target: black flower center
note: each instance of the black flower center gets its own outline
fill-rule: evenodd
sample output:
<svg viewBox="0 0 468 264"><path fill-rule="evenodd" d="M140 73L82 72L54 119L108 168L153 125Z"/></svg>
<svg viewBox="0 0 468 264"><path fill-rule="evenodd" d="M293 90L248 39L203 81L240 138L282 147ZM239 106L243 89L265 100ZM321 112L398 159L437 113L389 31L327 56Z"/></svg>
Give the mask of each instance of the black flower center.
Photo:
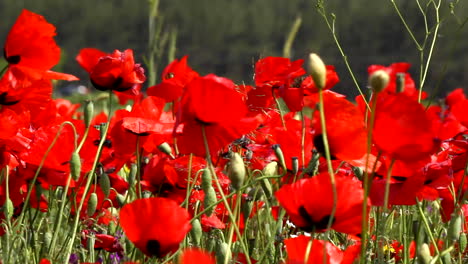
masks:
<svg viewBox="0 0 468 264"><path fill-rule="evenodd" d="M149 240L146 245L146 249L151 256L162 257L162 251L161 253L160 243L156 240Z"/></svg>
<svg viewBox="0 0 468 264"><path fill-rule="evenodd" d="M6 51L7 50L3 49L4 56L6 60L9 64L18 64L21 60L21 59L20 55L7 56Z"/></svg>
<svg viewBox="0 0 468 264"><path fill-rule="evenodd" d="M304 230L304 231L309 232L321 230L325 230L327 227L329 223L330 219L330 215L325 216L319 220L315 222L303 206L301 206L298 211L299 211L300 216L307 222L307 226L303 227L300 228ZM335 220L334 218L333 221Z"/></svg>
<svg viewBox="0 0 468 264"><path fill-rule="evenodd" d="M0 94L0 105L8 106L13 105L19 102L20 101L13 97L8 97L8 93L6 92L4 92Z"/></svg>

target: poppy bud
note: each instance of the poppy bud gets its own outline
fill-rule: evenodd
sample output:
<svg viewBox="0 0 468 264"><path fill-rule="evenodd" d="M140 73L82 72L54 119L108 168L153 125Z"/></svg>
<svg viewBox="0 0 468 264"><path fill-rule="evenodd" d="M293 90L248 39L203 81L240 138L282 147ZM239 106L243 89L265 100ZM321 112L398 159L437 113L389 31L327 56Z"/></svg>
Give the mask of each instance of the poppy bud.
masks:
<svg viewBox="0 0 468 264"><path fill-rule="evenodd" d="M97 194L93 192L92 194L91 192L88 202L87 211L87 215L90 216L94 215L95 211L96 213L98 199Z"/></svg>
<svg viewBox="0 0 468 264"><path fill-rule="evenodd" d="M281 165L284 170L286 170L286 165L283 153L281 149L279 144L276 144L272 146L273 149L280 165Z"/></svg>
<svg viewBox="0 0 468 264"><path fill-rule="evenodd" d="M245 178L246 172L245 166L242 158L239 153L235 152L231 154L230 167L229 165L228 175L231 181L232 186L237 190L239 190L242 186Z"/></svg>
<svg viewBox="0 0 468 264"><path fill-rule="evenodd" d="M109 177L106 173L103 173L99 178L99 184L102 190L105 195L106 199L109 196L110 192L111 185Z"/></svg>
<svg viewBox="0 0 468 264"><path fill-rule="evenodd" d="M468 243L467 241L467 237L465 233L462 233L459 238L459 248L460 252L464 252L466 249Z"/></svg>
<svg viewBox="0 0 468 264"><path fill-rule="evenodd" d="M447 253L441 256L441 257L443 264L452 264L451 255L450 253Z"/></svg>
<svg viewBox="0 0 468 264"><path fill-rule="evenodd" d="M74 151L72 154L70 162L70 173L72 177L75 181L79 180L81 171L81 160L78 152Z"/></svg>
<svg viewBox="0 0 468 264"><path fill-rule="evenodd" d="M85 103L84 112L84 120L85 126L87 129L90 125L94 114L94 106L93 101L89 100L88 99Z"/></svg>
<svg viewBox="0 0 468 264"><path fill-rule="evenodd" d="M199 246L201 241L201 236L202 238L203 233L200 221L198 219L194 219L192 222L192 228L190 231L191 236L193 240L193 244L196 246Z"/></svg>
<svg viewBox="0 0 468 264"><path fill-rule="evenodd" d="M430 263L432 258L431 256L429 247L427 243L424 243L419 246L417 256L418 254L418 260L423 264L428 264Z"/></svg>
<svg viewBox="0 0 468 264"><path fill-rule="evenodd" d="M299 162L298 157L294 157L290 158L292 159L292 172L294 175L298 173L299 169Z"/></svg>
<svg viewBox="0 0 468 264"><path fill-rule="evenodd" d="M126 200L125 196L119 193L117 193L116 198L117 201L120 207L123 207L121 206L125 205L125 198Z"/></svg>
<svg viewBox="0 0 468 264"><path fill-rule="evenodd" d="M456 213L456 215L452 215L452 218L449 225L448 233L448 237L449 241L455 241L459 239L460 237L461 228L462 224L462 217L460 214Z"/></svg>
<svg viewBox="0 0 468 264"><path fill-rule="evenodd" d="M14 206L12 200L7 197L3 206L3 212L6 219L10 219L13 216L14 212Z"/></svg>
<svg viewBox="0 0 468 264"><path fill-rule="evenodd" d="M403 92L404 90L405 84L405 80L406 74L404 73L397 73L396 76L396 92L399 93Z"/></svg>
<svg viewBox="0 0 468 264"><path fill-rule="evenodd" d="M389 79L390 78L388 73L386 71L382 70L377 70L370 75L369 80L369 84L372 90L376 93L377 93L381 91L388 85Z"/></svg>
<svg viewBox="0 0 468 264"><path fill-rule="evenodd" d="M325 87L326 81L326 67L324 63L320 57L316 54L315 53L311 53L310 55L309 53L309 58L307 67L308 73L312 78L317 88L322 89Z"/></svg>
<svg viewBox="0 0 468 264"><path fill-rule="evenodd" d="M172 152L172 148L171 147L167 142L165 142L161 144L157 147L159 150L167 155L168 155L173 159L175 158Z"/></svg>
<svg viewBox="0 0 468 264"><path fill-rule="evenodd" d="M211 187L212 189L212 177L210 172L208 168L205 168L202 174L202 181L201 186L204 191L207 192L207 190Z"/></svg>
<svg viewBox="0 0 468 264"><path fill-rule="evenodd" d="M221 244L220 242L217 246L216 254L217 264L220 264L229 263L231 259L231 251L227 243L223 242Z"/></svg>
<svg viewBox="0 0 468 264"><path fill-rule="evenodd" d="M270 200L273 195L273 192L271 184L268 178L267 178L260 180L260 183L266 198ZM268 164L267 164L263 170L263 175L269 177L277 175L277 162L272 162Z"/></svg>
<svg viewBox="0 0 468 264"><path fill-rule="evenodd" d="M217 200L216 194L214 189L211 185L207 190L204 190L205 194L204 201L204 205L205 209L209 207L214 204L216 204ZM205 212L207 216L211 216L216 206L214 206L206 210L206 212Z"/></svg>

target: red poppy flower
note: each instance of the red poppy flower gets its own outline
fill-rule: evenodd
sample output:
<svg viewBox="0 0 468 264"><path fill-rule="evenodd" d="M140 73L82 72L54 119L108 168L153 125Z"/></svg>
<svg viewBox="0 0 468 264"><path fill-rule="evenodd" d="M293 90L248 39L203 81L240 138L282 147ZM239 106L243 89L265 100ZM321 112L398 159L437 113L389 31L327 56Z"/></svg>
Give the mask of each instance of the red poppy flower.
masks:
<svg viewBox="0 0 468 264"><path fill-rule="evenodd" d="M360 248L360 244L349 246L344 252L330 242L315 239L311 240L311 238L303 235L296 237L287 239L284 241L288 255L287 261L284 264L313 264L317 263L336 264L352 264L359 254ZM311 243L311 247L307 258L307 262L304 262L306 255L309 243Z"/></svg>
<svg viewBox="0 0 468 264"><path fill-rule="evenodd" d="M184 124L183 132L179 137L178 145L181 153L193 153L199 155L205 155L204 142L202 132L202 126L204 126L209 145L210 151L213 156L221 149L236 139L241 138L241 136L255 129L258 121L254 118L244 118L247 112L247 108L243 100L242 94L236 91L234 83L227 79L210 74L204 77L200 77L196 78L188 85L181 101L181 109L182 111L180 121Z"/></svg>
<svg viewBox="0 0 468 264"><path fill-rule="evenodd" d="M195 248L191 248L189 249L185 249L180 256L178 260L177 264L200 264L198 263L205 264L214 264L216 263L216 259L211 253Z"/></svg>
<svg viewBox="0 0 468 264"><path fill-rule="evenodd" d="M328 93L324 93L324 100L325 118L330 149L331 154L335 157L342 160L349 161L359 159L365 155L367 148L367 131L365 126L364 117L362 113L357 106L353 104L344 98L336 94L326 92ZM314 140L315 146L319 152L324 153L321 126L319 114L316 112L315 121L318 126Z"/></svg>
<svg viewBox="0 0 468 264"><path fill-rule="evenodd" d="M326 68L326 81L325 86L322 90L328 90L335 86L340 80L335 70L335 67L331 65L327 65ZM318 89L315 84L311 76L308 76L302 81L301 86L306 94L309 94L318 93Z"/></svg>
<svg viewBox="0 0 468 264"><path fill-rule="evenodd" d="M41 16L25 9L23 9L9 33L3 50L5 58L14 74L19 76L26 77L33 79L60 79L72 81L77 80L76 76L49 71L53 66L57 65L60 59L60 49L57 45L53 37L56 35L55 26L49 23Z"/></svg>
<svg viewBox="0 0 468 264"><path fill-rule="evenodd" d="M146 199L139 199L123 206L120 212L120 223L129 240L133 242L135 246L148 256L162 257L171 252L175 252L178 248L180 243L191 228L189 220L190 218L188 212L172 200L164 198L150 198Z"/></svg>
<svg viewBox="0 0 468 264"><path fill-rule="evenodd" d="M107 54L95 49L82 49L76 59L81 66L90 74L90 78L95 88L102 91L111 90L120 92L124 92L130 90L139 90L141 85L146 79L143 68L134 62L133 51L128 49L123 52L116 50L111 54Z"/></svg>
<svg viewBox="0 0 468 264"><path fill-rule="evenodd" d="M307 72L301 67L304 61L303 59L292 61L288 58L278 57L267 57L257 61L255 65L255 86L261 86L265 85L271 87L279 87L283 85L291 83L294 79L303 75Z"/></svg>
<svg viewBox="0 0 468 264"><path fill-rule="evenodd" d="M311 178L306 179L302 179L292 184L285 185L275 193L276 198L289 215L292 222L298 227L306 231L313 231L320 232L325 231L330 219L330 215L333 207L333 198L332 187L329 175L325 173L321 173ZM336 185L338 197L336 211L331 228L339 232L356 235L361 233L362 214L363 192L361 182L354 178L347 177L336 175Z"/></svg>
<svg viewBox="0 0 468 264"><path fill-rule="evenodd" d="M397 86L396 82L397 78L397 74L401 73L405 75L404 81L405 85L403 91L400 91L413 100L418 99L418 95L419 91L417 89L413 80L408 72L411 65L409 63L405 63L401 62L402 63L394 63L387 67L380 65L372 65L368 67L368 74L370 75L374 72L378 70L384 70L389 74L390 78L389 82L387 86L384 90L386 93L390 93L394 94L398 92L396 90ZM422 95L422 99L425 99L427 97L427 93L423 91Z"/></svg>
<svg viewBox="0 0 468 264"><path fill-rule="evenodd" d="M378 149L395 159L410 161L420 160L429 157L437 148L438 144L438 140L432 130L432 122L429 117L423 106L413 99L402 93L396 94L378 94L377 107L375 114L375 121L373 131L373 141Z"/></svg>
<svg viewBox="0 0 468 264"><path fill-rule="evenodd" d="M20 114L22 112L29 111L33 114L36 114L42 110L44 110L47 104L51 100L52 92L52 84L50 80L42 79L36 80L32 80L15 76L11 70L8 70L0 80L0 104L3 110L5 108L9 108Z"/></svg>
<svg viewBox="0 0 468 264"><path fill-rule="evenodd" d="M147 95L163 98L167 102L171 102L182 96L183 91L186 85L194 78L199 76L198 73L191 69L187 64L187 56L185 56L179 60L175 60L168 65L163 71L161 76L162 82L154 86L149 87L147 91Z"/></svg>

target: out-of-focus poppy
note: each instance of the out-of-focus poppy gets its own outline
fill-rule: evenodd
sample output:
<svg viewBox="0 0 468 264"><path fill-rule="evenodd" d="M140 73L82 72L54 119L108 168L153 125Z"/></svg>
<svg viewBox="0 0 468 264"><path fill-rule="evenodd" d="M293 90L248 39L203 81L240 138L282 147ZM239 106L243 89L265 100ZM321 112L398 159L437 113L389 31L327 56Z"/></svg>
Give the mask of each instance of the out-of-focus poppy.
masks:
<svg viewBox="0 0 468 264"><path fill-rule="evenodd" d="M191 69L187 64L187 56L183 56L180 60L175 60L168 65L163 71L161 75L162 82L156 85L149 87L147 91L147 95L163 98L167 102L171 102L182 96L185 86L194 78L199 76L198 73Z"/></svg>
<svg viewBox="0 0 468 264"><path fill-rule="evenodd" d="M171 252L175 252L178 248L180 243L191 228L189 215L187 211L179 206L175 201L168 199L167 198L155 198L139 199L123 206L120 212L120 223L129 240L133 242L135 246L148 256L163 257Z"/></svg>
<svg viewBox="0 0 468 264"><path fill-rule="evenodd" d="M205 264L214 264L216 263L216 259L211 253L195 248L191 248L189 249L185 249L182 253L178 259L178 260L177 264L200 264L198 263Z"/></svg>
<svg viewBox="0 0 468 264"><path fill-rule="evenodd" d="M181 101L181 114L180 121L184 126L182 134L178 135L179 140L178 145L180 153L192 153L202 156L206 154L202 130L204 127L211 155L213 156L224 147L233 141L250 132L256 128L258 123L255 118L246 118L247 110L242 94L236 90L233 81L211 74L206 76L195 78L187 87Z"/></svg>
<svg viewBox="0 0 468 264"><path fill-rule="evenodd" d="M90 74L90 78L95 88L102 91L111 90L119 92L133 91L134 90L139 91L141 85L146 79L143 68L138 64L135 63L132 49L128 49L123 52L116 50L111 54L106 54L96 49L90 48L85 49L82 49L76 59L81 66Z"/></svg>
<svg viewBox="0 0 468 264"><path fill-rule="evenodd" d="M53 66L57 65L60 59L60 49L55 42L54 37L56 35L55 26L47 22L42 16L27 10L23 9L9 33L3 50L4 56L14 74L20 77L27 77L31 79L61 79L71 81L78 80L75 76L66 74L49 71Z"/></svg>
<svg viewBox="0 0 468 264"><path fill-rule="evenodd" d="M349 246L345 251L340 250L338 247L327 241L312 239L307 236L302 235L297 237L287 239L284 241L288 255L287 261L283 264L312 264L316 263L337 264L352 264L359 254L360 246L359 244ZM311 246L308 256L306 256L309 242ZM307 257L307 262L304 261Z"/></svg>

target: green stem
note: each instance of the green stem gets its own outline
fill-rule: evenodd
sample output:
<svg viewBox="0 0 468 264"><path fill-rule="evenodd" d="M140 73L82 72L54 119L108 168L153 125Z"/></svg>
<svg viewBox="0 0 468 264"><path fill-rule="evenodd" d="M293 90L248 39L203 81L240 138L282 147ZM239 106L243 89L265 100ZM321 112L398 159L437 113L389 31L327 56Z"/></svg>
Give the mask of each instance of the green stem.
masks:
<svg viewBox="0 0 468 264"><path fill-rule="evenodd" d="M319 89L319 111L322 130L322 137L324 145L326 162L327 162L328 171L332 187L333 197L333 205L329 220L327 226L327 230L331 229L336 212L338 197L335 178L335 174L332 166L330 150L327 134L324 103L323 94L323 89Z"/></svg>
<svg viewBox="0 0 468 264"><path fill-rule="evenodd" d="M233 226L242 248L246 257L248 264L251 264L248 249L240 232L235 218L224 193L218 177L212 163L208 141L205 130L205 126L201 125L202 133L206 154L207 165L210 171L214 177L216 185L221 196L223 202L227 211L228 211L228 215Z"/></svg>
<svg viewBox="0 0 468 264"><path fill-rule="evenodd" d="M367 251L367 246L369 234L368 233L368 222L367 217L368 213L367 209L368 205L369 189L370 189L371 179L368 171L369 165L369 161L371 153L372 147L372 135L375 118L377 99L378 94L373 93L371 96L371 107L370 118L367 130L368 130L366 159L364 171L363 182L364 195L363 199L362 216L361 249L361 259L360 263L365 263ZM373 165L373 172L377 162L376 160Z"/></svg>
<svg viewBox="0 0 468 264"><path fill-rule="evenodd" d="M66 253L64 261L68 261L72 250L77 231L80 218L81 211L83 207L85 200L86 195L87 195L90 188L91 183L94 177L95 172L100 159L101 154L104 146L110 125L112 112L112 90L109 90L109 111L108 120L98 146L98 147L92 167L88 174L88 176L82 198L78 207L75 212L75 217L71 234L71 237L68 248L66 251Z"/></svg>

